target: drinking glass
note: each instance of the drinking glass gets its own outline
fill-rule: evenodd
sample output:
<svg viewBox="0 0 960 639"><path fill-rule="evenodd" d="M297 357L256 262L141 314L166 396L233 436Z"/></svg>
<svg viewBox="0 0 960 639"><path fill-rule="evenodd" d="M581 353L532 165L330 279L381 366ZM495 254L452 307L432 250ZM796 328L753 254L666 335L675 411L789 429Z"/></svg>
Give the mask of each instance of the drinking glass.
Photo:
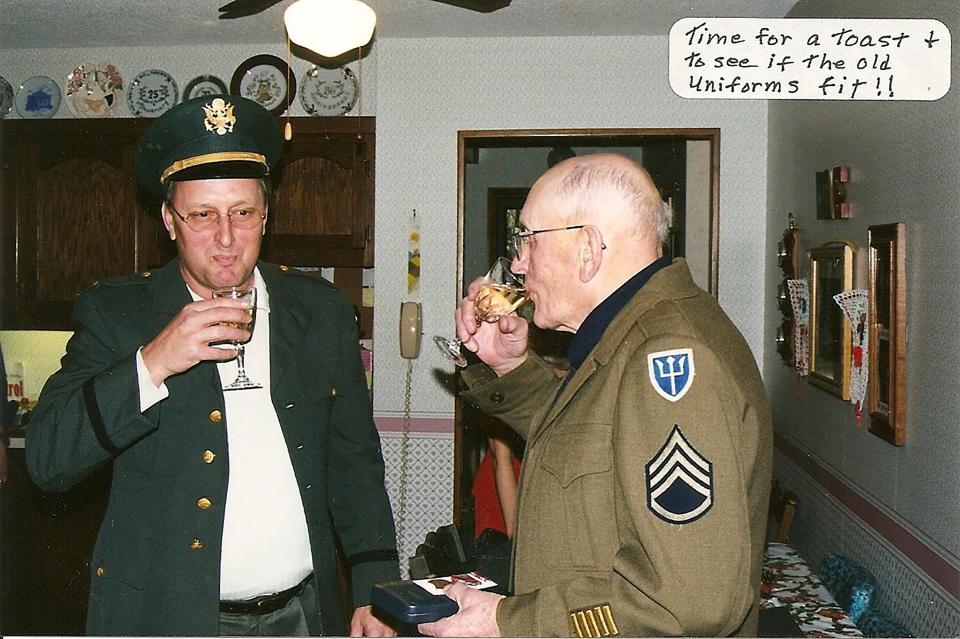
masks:
<svg viewBox="0 0 960 639"><path fill-rule="evenodd" d="M257 292L256 288L230 287L213 291L213 298L225 298L243 300L247 305L247 309L251 319L247 322L224 322L223 324L247 330L249 335L246 341L251 338L254 326ZM237 352L238 373L235 380L223 388L224 391L264 388L262 385L252 380L246 375L244 359L245 351L245 343L241 341L231 341Z"/></svg>
<svg viewBox="0 0 960 639"><path fill-rule="evenodd" d="M503 316L514 311L527 301L526 290L521 280L509 270L510 262L507 258L499 257L483 277L481 285L474 302L477 321L496 322ZM451 360L459 367L467 367L467 362L461 351L462 341L457 338L451 339L438 335L432 338L446 358Z"/></svg>

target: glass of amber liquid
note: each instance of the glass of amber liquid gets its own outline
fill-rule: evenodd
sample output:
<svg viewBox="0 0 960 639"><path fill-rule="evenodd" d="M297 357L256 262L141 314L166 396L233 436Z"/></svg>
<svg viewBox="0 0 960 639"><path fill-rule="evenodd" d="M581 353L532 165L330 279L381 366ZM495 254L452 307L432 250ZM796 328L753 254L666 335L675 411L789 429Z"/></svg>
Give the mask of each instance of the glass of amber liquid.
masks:
<svg viewBox="0 0 960 639"><path fill-rule="evenodd" d="M248 322L225 322L224 324L249 331L247 341L251 338L254 326L257 292L256 288L230 287L213 291L213 298L225 298L241 300L247 303L247 308L250 318ZM245 349L245 343L241 341L230 342L235 346L237 353L238 374L235 380L222 389L226 391L263 388L262 385L250 379L246 374L244 361Z"/></svg>
<svg viewBox="0 0 960 639"><path fill-rule="evenodd" d="M522 281L509 270L510 261L506 258L499 257L484 276L481 285L474 302L477 321L496 322L503 316L511 313L527 301L527 293ZM467 367L467 362L461 351L461 341L457 338L450 339L438 335L433 338L442 353L459 367Z"/></svg>

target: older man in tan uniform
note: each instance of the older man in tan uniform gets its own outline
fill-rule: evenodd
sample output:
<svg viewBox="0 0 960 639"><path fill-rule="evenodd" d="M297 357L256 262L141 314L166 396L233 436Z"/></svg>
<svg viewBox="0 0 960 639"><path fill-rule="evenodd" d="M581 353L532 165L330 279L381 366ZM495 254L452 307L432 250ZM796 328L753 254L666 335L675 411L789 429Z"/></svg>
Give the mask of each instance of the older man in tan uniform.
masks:
<svg viewBox="0 0 960 639"><path fill-rule="evenodd" d="M457 615L419 627L426 634L441 636L719 636L756 634L762 550L771 470L771 416L757 366L746 342L712 297L694 284L684 261L661 256L671 217L646 170L627 158L612 153L566 159L535 183L522 213L514 271L525 274L537 326L576 332L570 349L571 373L559 383L551 367L527 349L527 323L515 316L479 326L472 310L478 284L472 284L457 313L458 336L487 364L465 370L466 400L512 425L527 441L520 491L513 569L514 595L506 598L454 585L446 590L461 606Z"/></svg>

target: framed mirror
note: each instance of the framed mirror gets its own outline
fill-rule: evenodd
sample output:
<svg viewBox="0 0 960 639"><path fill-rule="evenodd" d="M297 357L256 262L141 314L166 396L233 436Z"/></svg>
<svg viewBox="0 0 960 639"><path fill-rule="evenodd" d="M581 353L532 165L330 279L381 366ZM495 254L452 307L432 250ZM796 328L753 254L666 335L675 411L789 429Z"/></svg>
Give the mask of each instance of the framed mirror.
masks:
<svg viewBox="0 0 960 639"><path fill-rule="evenodd" d="M719 128L681 128L677 129L610 129L486 130L459 131L458 139L458 256L457 267L458 299L466 286L499 255L509 256L508 230L516 221L530 187L550 166L567 157L597 152L618 152L639 161L650 172L664 200L670 201L674 210L674 222L666 251L676 257L686 258L696 284L717 296L719 216ZM478 467L487 447L487 434L498 431L496 425L461 401L458 394L455 405L454 520L464 537L474 532L475 511L472 491ZM533 329L530 343L539 354L552 358L561 370L571 334Z"/></svg>
<svg viewBox="0 0 960 639"><path fill-rule="evenodd" d="M832 242L810 249L810 372L808 378L810 383L846 400L850 400L851 340L851 328L844 318L840 307L832 297L853 287L853 248L845 242Z"/></svg>
<svg viewBox="0 0 960 639"><path fill-rule="evenodd" d="M905 223L869 226L869 298L871 302L868 313L870 354L868 391L869 431L896 446L902 446L905 442L905 374L906 322Z"/></svg>

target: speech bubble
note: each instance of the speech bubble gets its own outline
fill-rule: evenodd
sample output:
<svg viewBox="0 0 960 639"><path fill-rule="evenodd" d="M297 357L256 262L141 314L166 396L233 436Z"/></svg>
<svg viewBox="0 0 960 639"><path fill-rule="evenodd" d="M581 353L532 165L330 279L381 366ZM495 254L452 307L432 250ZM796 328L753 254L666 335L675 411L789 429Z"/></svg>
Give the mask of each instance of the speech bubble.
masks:
<svg viewBox="0 0 960 639"><path fill-rule="evenodd" d="M944 23L933 19L833 19L683 18L674 23L669 34L669 74L671 89L683 98L861 100L936 100L944 96L950 88L951 35Z"/></svg>

